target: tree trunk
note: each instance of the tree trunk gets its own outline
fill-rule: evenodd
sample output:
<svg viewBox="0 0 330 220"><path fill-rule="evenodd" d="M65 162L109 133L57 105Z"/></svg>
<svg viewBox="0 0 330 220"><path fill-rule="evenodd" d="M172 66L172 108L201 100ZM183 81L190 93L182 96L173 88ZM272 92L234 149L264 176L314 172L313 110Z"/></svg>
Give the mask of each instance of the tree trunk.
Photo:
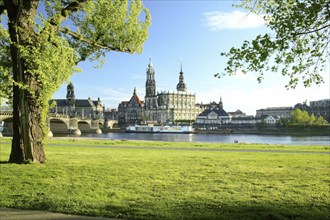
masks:
<svg viewBox="0 0 330 220"><path fill-rule="evenodd" d="M16 163L23 163L31 161L34 162L45 162L45 156L43 140L44 140L45 136L42 129L41 120L41 116L40 111L37 107L35 98L27 91L17 86L14 87L13 106L13 135L12 148L10 156L9 162Z"/></svg>
<svg viewBox="0 0 330 220"><path fill-rule="evenodd" d="M9 161L13 163L36 162L45 162L45 154L43 141L45 137L42 127L43 122L41 120L41 112L40 105L37 104L38 92L40 88L38 85L36 75L33 75L26 71L28 67L27 66L24 59L20 55L18 45L27 45L30 39L33 39L34 33L34 17L39 1L30 1L26 0L21 2L17 1L6 0L5 3L8 13L8 25L11 41L11 54L13 69L13 79L18 84L14 84L13 95L13 135L12 148Z"/></svg>

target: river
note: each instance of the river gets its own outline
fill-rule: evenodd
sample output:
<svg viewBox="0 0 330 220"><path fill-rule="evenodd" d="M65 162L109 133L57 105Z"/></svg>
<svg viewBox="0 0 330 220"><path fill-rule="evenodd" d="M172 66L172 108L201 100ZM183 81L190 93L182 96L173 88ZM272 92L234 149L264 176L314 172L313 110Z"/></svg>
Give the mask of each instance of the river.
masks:
<svg viewBox="0 0 330 220"><path fill-rule="evenodd" d="M162 134L140 133L139 134L133 133L106 133L102 134L82 134L80 138L99 139L129 140L144 140L157 141L180 142L204 142L227 143L234 143L235 141L247 143L277 144L294 145L321 145L330 146L330 136L299 136L277 135L265 135L243 134ZM56 137L57 135L53 135Z"/></svg>

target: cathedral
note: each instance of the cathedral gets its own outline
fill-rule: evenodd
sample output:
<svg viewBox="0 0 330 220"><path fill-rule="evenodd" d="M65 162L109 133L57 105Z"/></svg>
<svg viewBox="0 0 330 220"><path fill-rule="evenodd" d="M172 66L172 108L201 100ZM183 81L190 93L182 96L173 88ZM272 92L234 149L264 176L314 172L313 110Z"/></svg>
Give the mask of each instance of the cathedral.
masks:
<svg viewBox="0 0 330 220"><path fill-rule="evenodd" d="M118 108L118 115L122 115L119 119L119 124L131 124L134 120L136 124L142 122L148 122L164 124L169 122L187 124L194 122L197 115L201 113L203 109L196 105L196 98L195 94L187 92L187 87L184 81L184 74L182 70L182 63L181 65L181 69L179 73L179 81L176 87L176 91L156 92L155 70L150 60L148 66L146 73L145 94L144 102L140 101L136 103L136 100L141 100L137 97L135 89L131 100L128 102L122 102ZM134 115L133 120L132 119L132 115ZM141 113L136 115L136 113Z"/></svg>

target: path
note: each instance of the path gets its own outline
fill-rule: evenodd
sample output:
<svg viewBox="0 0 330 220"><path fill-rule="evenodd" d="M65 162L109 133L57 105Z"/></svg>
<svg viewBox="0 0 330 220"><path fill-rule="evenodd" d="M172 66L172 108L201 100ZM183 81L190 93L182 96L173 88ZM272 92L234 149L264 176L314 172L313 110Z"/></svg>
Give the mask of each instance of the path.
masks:
<svg viewBox="0 0 330 220"><path fill-rule="evenodd" d="M9 208L0 208L0 220L111 220L110 218L96 217L72 215L57 213L47 212L43 211L25 210Z"/></svg>

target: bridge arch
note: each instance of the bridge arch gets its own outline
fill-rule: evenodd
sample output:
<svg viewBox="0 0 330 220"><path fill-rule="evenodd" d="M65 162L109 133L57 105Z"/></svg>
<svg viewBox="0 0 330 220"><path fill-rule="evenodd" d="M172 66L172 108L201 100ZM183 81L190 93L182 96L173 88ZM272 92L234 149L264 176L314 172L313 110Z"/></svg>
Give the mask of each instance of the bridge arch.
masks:
<svg viewBox="0 0 330 220"><path fill-rule="evenodd" d="M108 129L118 128L118 121L116 120L107 120L105 124L105 127L110 128Z"/></svg>
<svg viewBox="0 0 330 220"><path fill-rule="evenodd" d="M91 131L91 123L85 120L80 120L82 121L78 121L78 129L83 133L87 133Z"/></svg>
<svg viewBox="0 0 330 220"><path fill-rule="evenodd" d="M59 133L57 134L66 133L68 131L69 127L67 122L59 118L49 118L49 123L50 129L54 134Z"/></svg>
<svg viewBox="0 0 330 220"><path fill-rule="evenodd" d="M104 122L103 121L99 121L99 123L98 124L100 129L103 129L104 127Z"/></svg>
<svg viewBox="0 0 330 220"><path fill-rule="evenodd" d="M1 132L5 135L12 135L13 133L13 119L12 115L7 117L2 118L3 123L4 121L4 125L3 129L5 129Z"/></svg>

